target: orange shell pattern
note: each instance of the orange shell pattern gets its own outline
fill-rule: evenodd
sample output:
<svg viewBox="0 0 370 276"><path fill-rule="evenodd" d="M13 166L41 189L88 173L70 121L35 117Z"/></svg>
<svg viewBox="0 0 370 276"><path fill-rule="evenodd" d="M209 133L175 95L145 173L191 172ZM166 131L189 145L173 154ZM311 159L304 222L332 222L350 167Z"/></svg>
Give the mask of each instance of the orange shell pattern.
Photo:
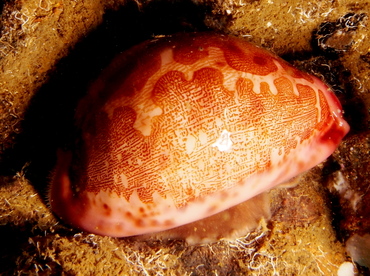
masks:
<svg viewBox="0 0 370 276"><path fill-rule="evenodd" d="M342 118L342 111L339 102L327 86L315 77L301 72L270 53L242 40L227 36L205 33L192 33L160 38L145 42L121 54L112 63L92 85L86 97L81 100L76 111L76 125L82 132L73 152L60 152L56 168L53 175L50 197L52 208L60 217L75 226L91 232L114 236L128 236L163 230L174 227L214 214L250 198L316 165L332 153L349 129L348 125Z"/></svg>

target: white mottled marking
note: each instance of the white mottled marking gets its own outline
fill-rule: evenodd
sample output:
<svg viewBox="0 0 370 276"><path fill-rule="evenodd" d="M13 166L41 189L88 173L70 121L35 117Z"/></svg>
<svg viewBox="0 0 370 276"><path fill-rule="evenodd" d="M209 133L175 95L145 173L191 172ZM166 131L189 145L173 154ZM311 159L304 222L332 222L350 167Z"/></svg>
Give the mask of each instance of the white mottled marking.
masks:
<svg viewBox="0 0 370 276"><path fill-rule="evenodd" d="M217 147L219 150L220 151L227 151L231 149L233 144L231 138L230 139L231 133L226 130L223 130L220 136L214 144L212 144L213 147Z"/></svg>

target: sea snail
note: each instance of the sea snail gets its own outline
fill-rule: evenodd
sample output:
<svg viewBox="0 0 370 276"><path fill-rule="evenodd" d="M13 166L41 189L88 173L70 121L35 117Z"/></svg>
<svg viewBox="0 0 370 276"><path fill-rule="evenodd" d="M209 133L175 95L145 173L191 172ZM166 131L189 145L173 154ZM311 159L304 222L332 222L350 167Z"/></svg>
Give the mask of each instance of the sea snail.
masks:
<svg viewBox="0 0 370 276"><path fill-rule="evenodd" d="M152 39L132 48L116 57L91 86L87 94L78 104L75 115L76 125L81 134L71 151L59 151L57 163L52 175L49 199L52 209L60 218L75 227L97 234L119 237L137 235L169 229L210 216L251 198L311 168L324 160L332 153L349 130L340 103L329 87L317 78L300 71L278 57L243 40L230 36L208 33L188 33Z"/></svg>

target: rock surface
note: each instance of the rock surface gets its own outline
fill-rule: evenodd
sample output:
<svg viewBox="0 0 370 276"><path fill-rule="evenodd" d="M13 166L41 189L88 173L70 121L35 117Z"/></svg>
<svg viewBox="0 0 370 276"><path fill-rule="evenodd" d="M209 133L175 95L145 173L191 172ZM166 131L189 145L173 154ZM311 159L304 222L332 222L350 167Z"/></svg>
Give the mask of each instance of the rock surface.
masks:
<svg viewBox="0 0 370 276"><path fill-rule="evenodd" d="M0 71L0 210L0 273L5 275L22 274L57 275L63 273L70 275L108 274L137 275L336 275L341 264L352 259L345 250L345 242L353 235L363 236L370 231L370 218L366 201L369 196L369 133L370 43L368 26L369 3L364 1L311 2L283 1L197 1L189 2L167 1L86 1L82 2L50 0L46 1L7 1L1 6ZM344 108L352 130L332 157L303 176L297 186L292 188L278 188L270 191L272 218L254 231L240 238L203 245L188 246L185 241L152 237L145 240L108 238L77 231L58 221L50 211L46 199L48 178L55 161L56 147L68 147L74 107L88 85L117 53L154 35L162 35L182 31L200 31L209 29L235 35L275 52L301 69L321 77L332 86ZM369 268L357 266L358 275L369 273Z"/></svg>

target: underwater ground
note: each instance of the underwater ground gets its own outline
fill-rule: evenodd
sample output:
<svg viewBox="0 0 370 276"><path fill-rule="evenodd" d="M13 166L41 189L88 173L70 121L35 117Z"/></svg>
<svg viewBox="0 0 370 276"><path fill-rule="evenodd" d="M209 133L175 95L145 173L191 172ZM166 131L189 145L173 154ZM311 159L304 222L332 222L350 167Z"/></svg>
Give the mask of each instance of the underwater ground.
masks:
<svg viewBox="0 0 370 276"><path fill-rule="evenodd" d="M370 91L370 36L369 25L370 3L362 0L313 1L293 0L169 1L117 1L9 0L0 5L0 275L248 275L343 275L346 268L360 275L370 275L370 217L370 133L369 129ZM71 138L70 127L73 123L73 112L77 102L84 94L89 84L116 54L142 41L158 35L210 30L237 36L274 52L299 68L323 79L331 86L342 104L351 130L340 146L328 160L302 175L296 187L279 187L269 192L272 218L267 221L262 220L256 230L241 238L200 245L188 245L185 241L150 237L146 239L102 237L73 229L56 219L48 207L47 199L48 181L56 159L56 148L66 147Z"/></svg>

